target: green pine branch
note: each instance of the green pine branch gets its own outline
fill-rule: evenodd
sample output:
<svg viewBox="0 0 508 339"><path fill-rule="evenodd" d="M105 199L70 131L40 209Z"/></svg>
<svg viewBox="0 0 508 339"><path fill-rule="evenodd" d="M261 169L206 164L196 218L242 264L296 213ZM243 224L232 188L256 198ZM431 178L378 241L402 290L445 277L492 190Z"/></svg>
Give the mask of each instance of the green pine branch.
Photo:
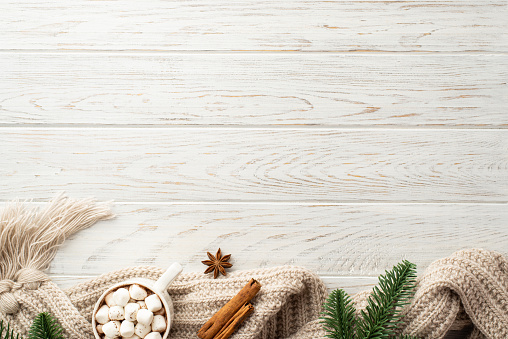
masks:
<svg viewBox="0 0 508 339"><path fill-rule="evenodd" d="M353 338L356 324L355 311L352 300L344 290L333 290L324 306L324 317L322 318L322 322L329 333L326 337L334 339L348 339Z"/></svg>
<svg viewBox="0 0 508 339"><path fill-rule="evenodd" d="M10 329L10 325L8 323L6 328L4 325L3 319L1 322L0 320L0 339L20 339L19 334L15 334L14 332L15 331Z"/></svg>
<svg viewBox="0 0 508 339"><path fill-rule="evenodd" d="M62 328L54 318L48 313L40 313L35 318L29 331L29 339L65 339L62 335ZM21 339L20 335L14 333L14 330L11 330L9 323L5 328L3 320L0 323L0 339Z"/></svg>
<svg viewBox="0 0 508 339"><path fill-rule="evenodd" d="M333 291L325 303L322 321L324 327L327 332L327 337L335 339L383 339L394 338L396 329L400 325L402 308L408 304L413 296L416 285L416 266L406 260L393 267L392 271L387 271L379 277L379 285L375 287L367 301L368 303L366 309L361 311L358 320L355 316L355 307L348 295L342 290ZM404 336L399 339L418 339L410 336Z"/></svg>
<svg viewBox="0 0 508 339"><path fill-rule="evenodd" d="M29 339L64 339L62 335L62 329L56 320L48 313L44 312L37 315L37 316L34 320L32 325L29 331Z"/></svg>
<svg viewBox="0 0 508 339"><path fill-rule="evenodd" d="M391 271L387 271L386 274L379 277L379 286L375 287L373 292L369 298L366 310L361 312L363 322L359 323L358 333L359 337L367 339L376 338L389 338L395 335L395 330L400 322L400 314L401 308L408 304L410 299L413 295L416 283L416 269L415 265L406 260L394 267Z"/></svg>

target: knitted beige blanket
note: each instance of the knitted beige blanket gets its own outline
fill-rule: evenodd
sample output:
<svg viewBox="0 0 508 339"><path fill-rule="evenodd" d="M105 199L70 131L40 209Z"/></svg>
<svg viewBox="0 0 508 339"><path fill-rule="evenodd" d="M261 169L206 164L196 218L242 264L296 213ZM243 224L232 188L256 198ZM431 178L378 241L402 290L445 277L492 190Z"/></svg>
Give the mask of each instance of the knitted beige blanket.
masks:
<svg viewBox="0 0 508 339"><path fill-rule="evenodd" d="M64 329L66 338L72 339L93 338L91 325L92 309L99 296L112 284L135 277L157 279L163 272L162 268L144 266L124 269L108 273L63 292L41 271L47 268L59 244L69 235L100 220L111 216L108 207L89 200L75 201L59 196L43 211L27 210L20 205L7 207L0 216L0 319L9 322L19 334L26 336L34 316L46 310L56 316ZM285 338L290 339L321 338L325 335L318 319L327 291L319 276L302 268L286 266L275 268L236 272L223 279L214 280L199 273L181 274L170 287L169 292L175 304L175 319L169 338L195 338L199 328L252 278L257 279L263 287L253 301L255 311L232 337L238 339ZM454 324L464 324L470 321L474 324L473 338L508 338L508 261L499 253L475 249L456 252L452 256L434 262L420 279L413 303L406 309L402 332L424 338L442 338ZM354 296L358 308L365 305L368 291Z"/></svg>

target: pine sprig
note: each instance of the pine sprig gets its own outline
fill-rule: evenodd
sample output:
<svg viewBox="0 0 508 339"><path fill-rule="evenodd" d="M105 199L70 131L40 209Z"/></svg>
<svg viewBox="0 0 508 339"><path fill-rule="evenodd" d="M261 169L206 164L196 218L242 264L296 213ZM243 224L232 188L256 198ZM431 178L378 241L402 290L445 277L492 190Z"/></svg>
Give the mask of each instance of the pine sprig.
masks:
<svg viewBox="0 0 508 339"><path fill-rule="evenodd" d="M355 311L352 300L346 292L342 290L333 290L329 296L324 306L325 311L323 313L322 322L329 333L326 337L336 339L349 339L353 338L356 324Z"/></svg>
<svg viewBox="0 0 508 339"><path fill-rule="evenodd" d="M389 338L395 335L395 329L400 323L401 314L400 313L401 308L408 304L410 299L413 295L416 284L416 269L415 265L406 260L397 265L390 271L386 271L386 275L379 276L379 287L376 286L368 300L368 304L365 310L361 312L363 322L359 322L358 331L359 337L367 339L382 338Z"/></svg>
<svg viewBox="0 0 508 339"><path fill-rule="evenodd" d="M401 309L408 304L413 296L416 285L416 266L405 259L392 269L379 277L379 285L375 287L367 302L367 307L360 312L360 317L356 318L354 304L349 296L342 290L333 291L325 303L322 321L324 328L328 332L327 337L335 339L382 339L395 338L396 329L401 323ZM401 339L418 339L407 335L397 337Z"/></svg>
<svg viewBox="0 0 508 339"><path fill-rule="evenodd" d="M8 323L6 328L5 326L4 328L4 322L2 321L4 320L0 321L0 339L20 339L19 334L15 334L13 329L12 331L10 328L10 326ZM4 332L5 330L5 334Z"/></svg>
<svg viewBox="0 0 508 339"><path fill-rule="evenodd" d="M64 339L62 335L62 328L54 318L48 313L40 313L34 320L32 325L29 331L29 339Z"/></svg>

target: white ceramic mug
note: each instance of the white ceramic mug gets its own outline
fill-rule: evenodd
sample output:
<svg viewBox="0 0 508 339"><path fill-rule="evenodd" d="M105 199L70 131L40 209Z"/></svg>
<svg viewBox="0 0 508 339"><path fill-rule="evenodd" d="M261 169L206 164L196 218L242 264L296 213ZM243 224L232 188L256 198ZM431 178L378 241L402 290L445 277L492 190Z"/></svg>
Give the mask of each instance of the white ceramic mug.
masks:
<svg viewBox="0 0 508 339"><path fill-rule="evenodd" d="M106 295L119 288L134 284L137 284L151 291L159 297L162 302L166 315L167 327L162 337L163 339L167 339L173 321L174 315L173 303L167 289L172 282L182 271L182 266L178 263L174 262L157 281L143 278L136 278L116 284L107 289L101 296L96 303L93 312L92 323L94 335L96 339L101 339L101 335L97 331L97 324L95 316L99 308L104 302Z"/></svg>

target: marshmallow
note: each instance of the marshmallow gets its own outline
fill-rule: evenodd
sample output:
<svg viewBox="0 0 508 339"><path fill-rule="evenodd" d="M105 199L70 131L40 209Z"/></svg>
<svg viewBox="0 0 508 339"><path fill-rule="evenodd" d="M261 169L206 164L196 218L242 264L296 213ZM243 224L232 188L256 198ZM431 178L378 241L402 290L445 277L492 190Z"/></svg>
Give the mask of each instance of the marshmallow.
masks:
<svg viewBox="0 0 508 339"><path fill-rule="evenodd" d="M142 338L143 338L149 333L151 329L149 325L148 326L141 323L137 323L135 327L135 334Z"/></svg>
<svg viewBox="0 0 508 339"><path fill-rule="evenodd" d="M96 321L100 324L105 324L110 321L109 314L109 308L107 305L103 305L97 312L95 318L96 316Z"/></svg>
<svg viewBox="0 0 508 339"><path fill-rule="evenodd" d="M148 310L152 312L155 312L161 309L162 308L162 304L161 301L157 295L153 294L153 295L148 296L145 300L146 305Z"/></svg>
<svg viewBox="0 0 508 339"><path fill-rule="evenodd" d="M129 321L133 322L137 320L137 312L139 311L140 307L140 305L136 303L129 303L125 306L124 311L125 309L125 319Z"/></svg>
<svg viewBox="0 0 508 339"><path fill-rule="evenodd" d="M120 329L121 323L118 321L111 321L103 325L103 331L106 336L112 338L118 337L120 334Z"/></svg>
<svg viewBox="0 0 508 339"><path fill-rule="evenodd" d="M161 315L158 315L154 316L151 326L152 330L152 332L164 332L166 329L166 324L165 317Z"/></svg>
<svg viewBox="0 0 508 339"><path fill-rule="evenodd" d="M138 284L131 284L118 289L107 294L104 299L104 304L100 307L95 316L97 324L96 330L100 337L104 339L140 339L144 338L149 339L162 339L162 334L166 331L168 326L166 317L167 315L162 302L158 295Z"/></svg>
<svg viewBox="0 0 508 339"><path fill-rule="evenodd" d="M110 307L118 305L114 302L113 296L113 292L111 292L106 295L105 300L106 304Z"/></svg>
<svg viewBox="0 0 508 339"><path fill-rule="evenodd" d="M109 318L112 320L123 320L125 319L124 312L124 308L120 306L114 306L109 309Z"/></svg>
<svg viewBox="0 0 508 339"><path fill-rule="evenodd" d="M124 307L128 302L130 298L129 291L125 288L119 288L118 290L113 293L113 299L116 305Z"/></svg>
<svg viewBox="0 0 508 339"><path fill-rule="evenodd" d="M122 339L141 339L138 335L134 334L132 336L128 337L122 337Z"/></svg>
<svg viewBox="0 0 508 339"><path fill-rule="evenodd" d="M156 332L152 332L150 333L143 338L147 339L162 339L162 337L160 333Z"/></svg>
<svg viewBox="0 0 508 339"><path fill-rule="evenodd" d="M124 337L129 337L133 335L134 333L135 325L133 322L126 320L125 320L121 323L120 332L121 336Z"/></svg>
<svg viewBox="0 0 508 339"><path fill-rule="evenodd" d="M140 309L137 313L136 320L137 318L138 323L140 323L149 327L153 319L153 314L151 311L143 309Z"/></svg>
<svg viewBox="0 0 508 339"><path fill-rule="evenodd" d="M147 292L144 288L139 285L135 284L134 284L129 287L129 293L131 298L137 300L144 300L147 296Z"/></svg>

